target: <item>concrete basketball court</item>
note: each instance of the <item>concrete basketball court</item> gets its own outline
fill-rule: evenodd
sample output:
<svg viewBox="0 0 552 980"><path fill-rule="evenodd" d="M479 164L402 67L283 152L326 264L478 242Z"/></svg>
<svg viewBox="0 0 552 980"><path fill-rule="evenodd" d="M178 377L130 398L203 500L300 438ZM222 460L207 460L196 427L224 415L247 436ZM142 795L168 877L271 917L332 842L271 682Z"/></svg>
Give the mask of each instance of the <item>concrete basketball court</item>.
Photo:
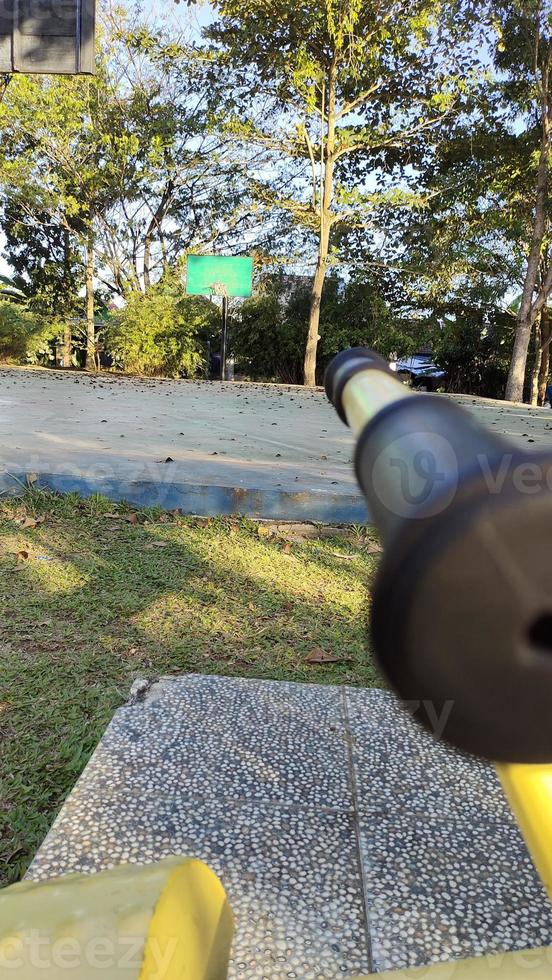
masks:
<svg viewBox="0 0 552 980"><path fill-rule="evenodd" d="M0 491L18 492L31 473L37 484L61 491L96 492L140 506L156 505L198 515L241 514L253 517L354 523L366 520L367 513L352 471L353 440L320 389L310 390L301 387L257 384L136 379L104 374L98 376L39 369L1 368L0 373ZM552 450L552 411L460 395L456 400L479 417L483 424L509 436L515 445L529 449Z"/></svg>

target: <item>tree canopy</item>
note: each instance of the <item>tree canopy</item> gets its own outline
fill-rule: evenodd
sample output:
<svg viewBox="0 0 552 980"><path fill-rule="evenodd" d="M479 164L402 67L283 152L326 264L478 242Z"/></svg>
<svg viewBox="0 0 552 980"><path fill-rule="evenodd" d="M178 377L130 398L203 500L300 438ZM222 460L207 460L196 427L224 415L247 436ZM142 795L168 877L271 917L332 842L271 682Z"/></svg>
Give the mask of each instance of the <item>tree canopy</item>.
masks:
<svg viewBox="0 0 552 980"><path fill-rule="evenodd" d="M384 353L405 354L427 343L446 367L450 386L543 399L550 344L548 305L552 284L550 245L551 0L376 0L372 4L353 0L214 0L207 8L191 3L149 15L133 0L102 11L93 79L16 76L5 90L0 107L0 224L15 291L11 300L42 321L56 325L67 348L82 346L84 354L70 353L67 363L98 364L98 319L107 317L101 343L119 344L108 354L113 364L147 372L205 370L207 339L216 336L216 311L213 305L188 306L185 327L178 292L184 293L185 257L191 252L254 255L257 298L233 311L234 351L253 374L316 382L328 358L347 342L373 343ZM157 314L166 326L146 342L150 323ZM145 331L142 353L131 345L141 323ZM264 316L271 343L260 344ZM167 316L174 324L173 346Z"/></svg>

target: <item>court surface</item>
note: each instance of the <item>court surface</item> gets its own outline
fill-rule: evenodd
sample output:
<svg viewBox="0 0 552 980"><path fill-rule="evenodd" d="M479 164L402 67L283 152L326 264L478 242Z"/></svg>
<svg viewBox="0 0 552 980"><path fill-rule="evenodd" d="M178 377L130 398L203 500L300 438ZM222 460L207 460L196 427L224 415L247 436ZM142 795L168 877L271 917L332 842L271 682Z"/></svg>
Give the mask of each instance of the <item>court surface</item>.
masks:
<svg viewBox="0 0 552 980"><path fill-rule="evenodd" d="M351 467L353 440L347 428L340 422L321 389L309 390L300 387L256 384L135 379L106 374L97 376L50 370L4 368L0 370L0 488L15 490L29 473L36 475L38 484L62 491L98 492L139 505L156 505L198 514L243 514L256 517L355 523L367 518ZM530 449L552 449L552 411L462 396L456 399L494 431L505 433L518 445Z"/></svg>

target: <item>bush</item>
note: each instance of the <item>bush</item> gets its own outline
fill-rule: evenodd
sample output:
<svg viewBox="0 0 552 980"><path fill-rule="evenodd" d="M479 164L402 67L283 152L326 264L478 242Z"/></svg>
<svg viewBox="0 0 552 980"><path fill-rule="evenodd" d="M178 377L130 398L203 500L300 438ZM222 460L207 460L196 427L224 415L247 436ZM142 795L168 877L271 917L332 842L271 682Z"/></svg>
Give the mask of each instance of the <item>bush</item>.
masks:
<svg viewBox="0 0 552 980"><path fill-rule="evenodd" d="M179 283L165 279L153 287L145 294L137 292L131 296L125 308L113 316L106 335L106 347L113 359L114 365L126 371L151 376L194 377L204 365L204 350L202 336L209 331L212 321L219 315L209 300L203 297L182 296L182 287Z"/></svg>
<svg viewBox="0 0 552 980"><path fill-rule="evenodd" d="M254 379L273 380L288 383L300 383L302 379L302 366L307 333L308 311L308 297L305 317L302 310L298 317L293 316L287 305L272 291L245 301L230 324L230 348L235 357L238 370Z"/></svg>
<svg viewBox="0 0 552 980"><path fill-rule="evenodd" d="M310 284L300 281L290 292L288 279L275 277L264 284L265 292L244 302L231 326L231 345L237 359L239 369L253 378L275 380L287 383L303 383L303 363L307 334L310 304ZM359 277L346 282L335 276L328 276L323 290L320 324L320 341L317 354L317 378L321 381L326 366L336 353L351 346L371 346L385 357L397 350L402 354L415 352L422 341L421 330L414 325L408 328L392 317L391 312L372 281L366 277Z"/></svg>
<svg viewBox="0 0 552 980"><path fill-rule="evenodd" d="M54 324L42 318L36 314L30 313L12 301L6 300L0 300L0 360L21 363L46 363L54 359L52 341L59 335L60 329L58 324Z"/></svg>
<svg viewBox="0 0 552 980"><path fill-rule="evenodd" d="M452 392L465 393L501 399L504 393L513 341L513 318L499 310L483 313L479 309L459 308L455 313L454 319L445 318L441 330L434 336L434 351L435 359L446 373L446 390Z"/></svg>

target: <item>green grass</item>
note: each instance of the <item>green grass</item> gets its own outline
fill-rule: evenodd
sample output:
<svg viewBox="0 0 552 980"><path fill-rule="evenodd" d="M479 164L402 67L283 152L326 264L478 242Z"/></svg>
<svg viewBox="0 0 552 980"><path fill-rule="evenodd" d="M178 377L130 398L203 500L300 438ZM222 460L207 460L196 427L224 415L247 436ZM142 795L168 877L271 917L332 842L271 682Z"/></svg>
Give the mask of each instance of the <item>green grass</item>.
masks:
<svg viewBox="0 0 552 980"><path fill-rule="evenodd" d="M132 512L100 498L58 497L30 490L22 500L0 499L0 865L2 884L19 879L98 741L116 707L125 701L134 678L194 672L370 686L379 681L366 646L367 584L376 562L360 529L352 540L336 538L289 544L277 537L260 537L257 524L243 520L205 520L177 517L157 512ZM339 660L320 666L307 664L304 659L316 646ZM22 527L23 519L45 517L36 527Z"/></svg>

